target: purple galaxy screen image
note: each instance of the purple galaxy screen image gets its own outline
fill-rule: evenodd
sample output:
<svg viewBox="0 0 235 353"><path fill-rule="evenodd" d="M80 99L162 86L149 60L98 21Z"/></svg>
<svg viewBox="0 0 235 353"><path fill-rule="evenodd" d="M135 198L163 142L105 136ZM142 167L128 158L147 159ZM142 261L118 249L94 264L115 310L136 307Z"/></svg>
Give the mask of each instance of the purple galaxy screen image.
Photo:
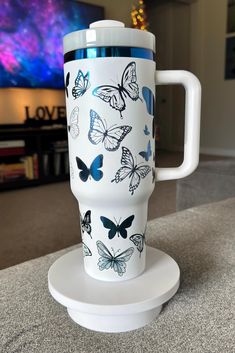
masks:
<svg viewBox="0 0 235 353"><path fill-rule="evenodd" d="M82 29L88 28L90 23L104 18L104 11L103 7L91 5L76 1L70 0L2 0L0 7L0 87L60 88L64 88L63 67L63 36L70 32Z"/></svg>

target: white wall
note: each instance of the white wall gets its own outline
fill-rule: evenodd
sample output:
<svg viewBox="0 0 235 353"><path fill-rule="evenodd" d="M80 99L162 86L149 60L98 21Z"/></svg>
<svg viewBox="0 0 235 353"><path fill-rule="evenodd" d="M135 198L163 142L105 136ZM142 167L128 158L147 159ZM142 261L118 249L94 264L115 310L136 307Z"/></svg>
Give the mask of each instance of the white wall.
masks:
<svg viewBox="0 0 235 353"><path fill-rule="evenodd" d="M190 65L191 69L199 78L202 84L202 113L201 136L201 151L205 153L222 155L235 156L235 80L224 80L225 56L225 46L226 42L225 37L226 32L227 10L227 0L199 0L190 6L191 23L190 28L191 36L190 47Z"/></svg>
<svg viewBox="0 0 235 353"><path fill-rule="evenodd" d="M202 85L202 113L201 136L201 152L210 154L235 156L235 80L224 80L227 10L227 0L198 0L187 5L172 3L163 3L158 6L151 2L152 9L150 15L150 22L157 39L157 67L163 69L185 69L194 72L200 80ZM182 149L183 132L184 124L184 94L182 88L157 87L157 106L158 114L157 118L160 125L160 147L172 150Z"/></svg>
<svg viewBox="0 0 235 353"><path fill-rule="evenodd" d="M38 106L47 106L51 107L56 106L65 106L65 98L63 90L37 89L31 89L11 88L9 89L0 89L0 123L8 124L9 123L20 123L24 121L25 117L25 106L30 106L32 114ZM132 7L133 0L121 0L117 1L105 0L83 0L83 2L100 5L105 7L105 18L118 20L123 22L129 27L131 23L131 18L130 14Z"/></svg>
<svg viewBox="0 0 235 353"><path fill-rule="evenodd" d="M190 9L188 5L181 3L165 3L163 1L161 5L151 3L151 10L149 14L149 19L151 26L150 30L156 35L156 55L157 69L171 70L176 69L189 69L190 39L189 35L190 21ZM170 150L181 149L183 145L184 131L184 89L180 86L158 86L156 91L157 103L157 123L160 128L160 148Z"/></svg>

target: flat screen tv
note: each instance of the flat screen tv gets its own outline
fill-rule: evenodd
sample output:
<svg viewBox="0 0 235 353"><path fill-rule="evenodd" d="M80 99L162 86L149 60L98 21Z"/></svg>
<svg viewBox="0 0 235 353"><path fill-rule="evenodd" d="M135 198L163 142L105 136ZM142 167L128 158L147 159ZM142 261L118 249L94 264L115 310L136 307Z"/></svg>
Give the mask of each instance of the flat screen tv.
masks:
<svg viewBox="0 0 235 353"><path fill-rule="evenodd" d="M0 6L0 87L16 87L39 88L47 88L60 89L64 88L63 67L63 46L62 41L64 35L72 31L88 28L90 23L104 18L104 8L73 0L2 0Z"/></svg>

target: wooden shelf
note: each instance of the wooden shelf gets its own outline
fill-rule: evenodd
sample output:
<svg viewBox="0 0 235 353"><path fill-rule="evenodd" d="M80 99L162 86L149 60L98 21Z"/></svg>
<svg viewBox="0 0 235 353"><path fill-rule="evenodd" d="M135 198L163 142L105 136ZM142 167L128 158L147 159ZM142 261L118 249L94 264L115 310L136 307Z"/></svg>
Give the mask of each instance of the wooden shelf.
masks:
<svg viewBox="0 0 235 353"><path fill-rule="evenodd" d="M231 33L226 33L226 38L228 38L235 37L235 32L229 32Z"/></svg>
<svg viewBox="0 0 235 353"><path fill-rule="evenodd" d="M64 181L69 179L68 170L68 166L65 165L68 160L67 156L68 152L65 146L65 150L58 152L54 146L59 141L67 141L67 127L63 125L64 126L58 126L34 127L36 128L28 127L9 127L11 126L0 127L0 141L15 140L25 140L25 156L36 154L38 162L38 178L34 179L27 179L25 178L8 181L0 182L0 191L20 188ZM59 174L55 173L53 163L53 159L57 153L61 153L60 158L60 170ZM44 156L49 153L50 159L48 162L48 170L45 172ZM5 156L0 158L0 163L10 163L12 157ZM18 156L19 158L23 156Z"/></svg>

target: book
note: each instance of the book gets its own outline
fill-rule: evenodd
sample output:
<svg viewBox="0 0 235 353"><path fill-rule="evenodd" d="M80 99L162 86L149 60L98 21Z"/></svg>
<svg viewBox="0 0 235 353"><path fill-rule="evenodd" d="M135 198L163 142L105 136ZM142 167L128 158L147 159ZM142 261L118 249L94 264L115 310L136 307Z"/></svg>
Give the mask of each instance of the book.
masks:
<svg viewBox="0 0 235 353"><path fill-rule="evenodd" d="M33 169L34 179L35 179L39 178L39 169L38 160L38 156L35 152L35 154L33 154Z"/></svg>
<svg viewBox="0 0 235 353"><path fill-rule="evenodd" d="M64 152L68 151L68 141L66 140L61 140L59 141L53 142L52 144L52 148L54 152Z"/></svg>
<svg viewBox="0 0 235 353"><path fill-rule="evenodd" d="M43 172L44 176L48 176L49 174L49 155L48 153L44 153L43 156Z"/></svg>
<svg viewBox="0 0 235 353"><path fill-rule="evenodd" d="M26 157L28 161L28 179L30 180L34 179L33 163L33 158L32 156L28 156Z"/></svg>
<svg viewBox="0 0 235 353"><path fill-rule="evenodd" d="M12 171L22 169L24 169L24 164L22 160L21 162L15 163L8 163L0 164L3 166L4 170L8 171Z"/></svg>
<svg viewBox="0 0 235 353"><path fill-rule="evenodd" d="M64 169L65 175L69 174L69 159L68 152L65 152L64 155L64 167L65 171Z"/></svg>
<svg viewBox="0 0 235 353"><path fill-rule="evenodd" d="M35 155L29 155L24 157L23 160L25 172L25 175L27 179L32 180L38 178L38 159L37 154L33 154Z"/></svg>
<svg viewBox="0 0 235 353"><path fill-rule="evenodd" d="M2 140L4 141L0 141L0 149L2 148L6 148L21 147L25 147L25 141L23 140Z"/></svg>
<svg viewBox="0 0 235 353"><path fill-rule="evenodd" d="M25 153L25 148L23 147L13 147L3 148L4 147L0 148L0 157L10 156L17 155L24 155Z"/></svg>
<svg viewBox="0 0 235 353"><path fill-rule="evenodd" d="M60 175L61 171L61 153L56 153L58 152L54 153L53 159L54 165L54 175L56 176Z"/></svg>
<svg viewBox="0 0 235 353"><path fill-rule="evenodd" d="M24 178L26 177L25 170L25 166L23 161L18 163L0 164L0 182L6 182L6 181L15 179Z"/></svg>

